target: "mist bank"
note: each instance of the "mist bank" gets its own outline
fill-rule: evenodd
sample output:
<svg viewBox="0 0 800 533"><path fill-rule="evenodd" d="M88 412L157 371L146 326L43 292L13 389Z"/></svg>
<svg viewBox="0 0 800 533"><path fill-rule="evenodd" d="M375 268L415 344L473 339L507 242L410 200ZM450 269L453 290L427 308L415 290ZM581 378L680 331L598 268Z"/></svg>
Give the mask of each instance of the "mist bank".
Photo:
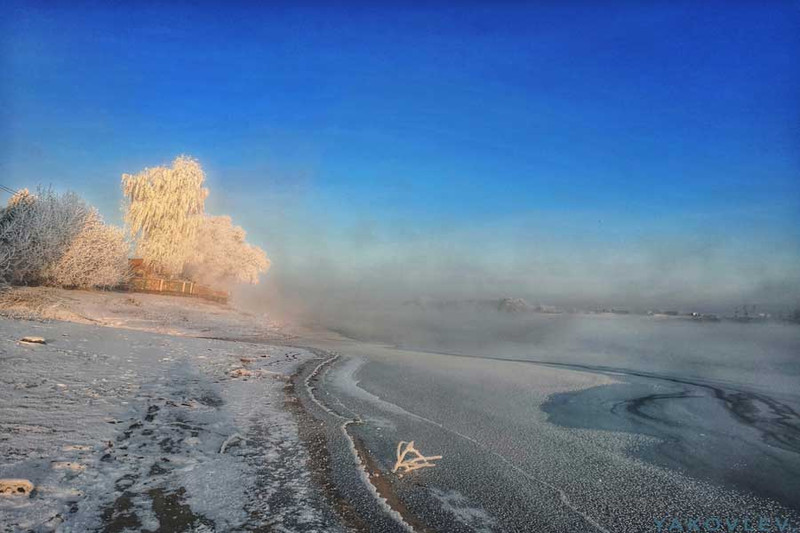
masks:
<svg viewBox="0 0 800 533"><path fill-rule="evenodd" d="M528 218L497 221L475 220L468 224L412 217L389 225L372 219L344 221L334 218L324 221L295 206L283 222L268 218L270 224L278 224L262 237L272 251L272 269L255 290L246 290L246 299L265 302L270 311L289 315L313 309L379 305L390 302L394 305L418 298L445 301L522 298L531 304L583 310L620 308L636 312L655 310L732 314L737 306L756 305L762 312L787 313L800 306L800 241L795 234L773 234L757 225L741 227L708 220L677 232L680 220L665 217L658 223L603 219L602 226L584 216L576 221L565 215L543 219L532 213Z"/></svg>
<svg viewBox="0 0 800 533"><path fill-rule="evenodd" d="M403 262L382 268L356 267L345 271L326 261L314 269L276 263L273 270L257 287L242 288L234 293L235 300L248 309L269 312L274 318L288 322L337 324L351 320L372 322L378 317L392 321L412 311L432 313L434 322L442 316L467 320L473 314L484 315L498 311L517 312L552 312L573 314L607 312L638 314L711 315L720 318L746 317L754 318L791 319L800 308L800 273L793 279L788 271L782 276L754 277L749 283L727 282L722 286L724 275L714 283L705 284L687 279L674 282L662 279L660 288L650 285L640 290L632 284L620 284L610 278L604 283L597 273L595 278L572 279L567 272L563 277L553 273L541 276L501 278L486 270L455 268L451 270L435 269L423 272Z"/></svg>
<svg viewBox="0 0 800 533"><path fill-rule="evenodd" d="M659 315L714 315L718 317L791 316L800 306L800 248L795 238L770 239L715 226L670 236L645 224L640 227L618 221L598 229L587 218L573 222L574 235L564 235L558 220L525 220L492 225L448 226L444 224L423 233L416 218L389 228L377 222L355 224L348 234L334 219L327 227L310 217L300 240L288 231L270 245L274 252L272 269L259 286L238 292L233 300L247 308L268 313L275 320L332 329L353 338L417 349L502 357L524 357L585 363L591 353L629 354L617 363L627 365L641 359L637 351L678 350L688 358L712 361L740 348L725 339L745 335L741 346L751 347L742 359L758 357L762 348L798 326L772 327L768 324L697 321ZM775 348L775 359L783 360L784 349ZM652 355L651 361L669 361L670 357ZM590 314L612 310L621 314ZM680 372L683 360L679 364L669 367ZM672 219L658 219L670 227Z"/></svg>

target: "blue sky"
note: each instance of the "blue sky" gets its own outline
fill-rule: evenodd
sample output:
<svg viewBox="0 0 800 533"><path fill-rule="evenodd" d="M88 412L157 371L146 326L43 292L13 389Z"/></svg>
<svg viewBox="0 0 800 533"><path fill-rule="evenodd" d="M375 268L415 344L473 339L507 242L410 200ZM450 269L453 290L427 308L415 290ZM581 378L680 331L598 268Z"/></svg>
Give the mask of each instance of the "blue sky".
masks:
<svg viewBox="0 0 800 533"><path fill-rule="evenodd" d="M119 221L119 175L168 162L182 152L196 156L207 170L211 194L209 211L230 213L273 258L273 278L341 286L391 280L405 292L427 292L436 287L475 293L518 292L533 298L552 299L571 291L595 300L691 293L704 286L703 299L800 299L800 31L800 5L777 2L643 2L433 3L421 8L399 3L272 3L261 7L232 3L71 3L60 6L28 2L2 7L2 83L0 87L0 183L17 188L43 183L79 191L113 221Z"/></svg>

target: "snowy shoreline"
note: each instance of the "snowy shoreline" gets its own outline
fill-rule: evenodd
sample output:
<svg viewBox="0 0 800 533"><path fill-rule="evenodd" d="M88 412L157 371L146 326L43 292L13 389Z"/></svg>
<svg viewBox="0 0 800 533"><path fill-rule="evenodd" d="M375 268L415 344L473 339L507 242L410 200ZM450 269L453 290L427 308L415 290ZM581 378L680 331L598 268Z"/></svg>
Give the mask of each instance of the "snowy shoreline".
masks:
<svg viewBox="0 0 800 533"><path fill-rule="evenodd" d="M394 531L522 529L535 510L540 527L637 531L671 508L721 513L732 509L784 513L785 507L728 486L714 486L671 469L644 463L629 453L659 442L651 436L562 425L543 409L547 400L613 392L620 373L530 361L411 351L353 340L325 330L287 330L258 316L198 300L142 294L23 289L12 298L0 291L0 478L28 479L37 487L30 497L0 497L0 531ZM411 438L444 458L440 466L401 481L389 475L397 441ZM45 344L21 343L23 336L43 337ZM587 478L581 464L592 463L597 475ZM606 491L609 478L627 490ZM585 407L566 418L576 424ZM644 382L656 392L663 392L663 384ZM655 494L651 488L670 485L670 491ZM505 432L510 419L515 432Z"/></svg>
<svg viewBox="0 0 800 533"><path fill-rule="evenodd" d="M83 317L82 323L50 320L40 313L40 321L0 317L0 478L28 478L36 487L31 495L0 498L0 531L98 531L251 530L263 528L300 531L338 531L340 520L308 467L309 451L302 441L290 391L291 376L319 356L305 349L288 346L289 338L263 319L211 304L157 296L69 291L43 291L60 302L60 313ZM33 345L18 342L24 335L42 336L47 344Z"/></svg>

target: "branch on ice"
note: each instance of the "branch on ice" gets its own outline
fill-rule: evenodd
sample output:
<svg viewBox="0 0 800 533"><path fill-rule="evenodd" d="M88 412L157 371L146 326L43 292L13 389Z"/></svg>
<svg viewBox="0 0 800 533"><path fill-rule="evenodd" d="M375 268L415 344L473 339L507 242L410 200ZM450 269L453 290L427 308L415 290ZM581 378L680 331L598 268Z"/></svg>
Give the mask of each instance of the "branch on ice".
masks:
<svg viewBox="0 0 800 533"><path fill-rule="evenodd" d="M441 459L441 455L431 456L423 456L414 446L414 441L407 442L405 441L399 441L397 448L397 459L392 471L394 474L399 472L398 477L418 469L437 466L430 461ZM405 459L408 454L415 456L410 459Z"/></svg>

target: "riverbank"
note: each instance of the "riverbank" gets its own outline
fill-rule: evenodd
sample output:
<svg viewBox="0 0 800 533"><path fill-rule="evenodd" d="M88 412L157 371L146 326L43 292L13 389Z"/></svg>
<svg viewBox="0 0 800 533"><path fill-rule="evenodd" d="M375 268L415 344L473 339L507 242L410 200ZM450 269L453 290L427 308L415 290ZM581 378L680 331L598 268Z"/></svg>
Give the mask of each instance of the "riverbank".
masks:
<svg viewBox="0 0 800 533"><path fill-rule="evenodd" d="M744 346L735 366L719 369L706 381L613 366L609 363L668 364L659 354L703 333L717 352L728 348L709 333L675 328L646 330L642 320L572 324L564 339L592 338L596 342L564 349L564 341L519 348L511 357L436 353L357 341L329 331L282 327L262 317L212 303L156 295L26 289L2 300L0 331L0 478L28 479L36 487L32 495L0 498L0 531L499 531L655 531L662 524L704 517L736 520L768 518L775 527L783 519L796 528L800 520L790 481L798 468L796 397L791 388L793 367L765 356L794 344L793 329L768 345L759 337ZM402 477L392 474L397 442L413 440L424 454L444 456L435 465ZM772 377L768 372L742 372L748 346L762 347L761 363L771 360L786 386L754 395L750 387ZM747 377L748 386L720 381L719 376ZM546 354L585 364L533 360ZM42 337L44 344L20 342L24 336ZM711 358L691 370L703 374ZM645 341L658 339L649 353Z"/></svg>
<svg viewBox="0 0 800 533"><path fill-rule="evenodd" d="M276 325L223 306L174 297L25 289L0 322L0 478L27 479L36 487L31 494L0 498L0 531L220 531L243 530L338 531L340 521L308 467L311 456L299 433L296 415L286 408L291 377L304 363L318 358L320 354L286 345L291 339ZM43 338L44 344L19 342L25 336Z"/></svg>

